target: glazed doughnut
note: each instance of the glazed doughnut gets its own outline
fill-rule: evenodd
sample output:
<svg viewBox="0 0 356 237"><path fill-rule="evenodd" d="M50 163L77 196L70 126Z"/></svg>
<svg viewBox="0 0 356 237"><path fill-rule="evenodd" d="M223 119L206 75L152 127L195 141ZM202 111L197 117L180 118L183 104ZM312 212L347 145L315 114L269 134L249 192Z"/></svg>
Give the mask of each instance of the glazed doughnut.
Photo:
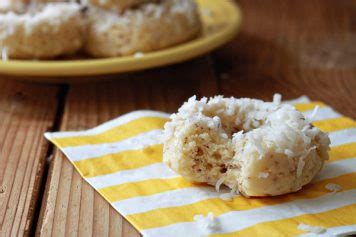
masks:
<svg viewBox="0 0 356 237"><path fill-rule="evenodd" d="M52 58L60 55L71 54L77 51L83 44L83 34L85 23L81 12L82 7L75 3L66 3L50 3L39 6L24 13L7 12L0 15L0 49L5 50L9 58L24 58L22 59L33 58L39 59L48 58Z"/></svg>
<svg viewBox="0 0 356 237"><path fill-rule="evenodd" d="M165 124L165 135L163 159L168 166L187 179L194 182L204 182L214 186L218 189L222 183L234 190L239 190L244 196L273 196L297 191L312 180L314 176L318 173L327 159L330 141L327 135L311 125L307 119L291 105L281 104L277 95L272 103L259 100L245 98L240 99L217 96L209 99L205 98L198 100L194 97L190 98L177 112L171 116L171 121Z"/></svg>
<svg viewBox="0 0 356 237"><path fill-rule="evenodd" d="M85 49L88 54L98 57L109 57L116 56L131 55L137 52L146 52L160 49L190 40L198 36L201 29L201 24L196 5L193 0L166 0L159 3L148 3L139 5L137 8L127 10L122 14L105 11L99 8L94 7L90 7L88 13L89 29Z"/></svg>
<svg viewBox="0 0 356 237"><path fill-rule="evenodd" d="M113 11L120 13L124 12L126 9L138 6L140 4L146 3L149 2L157 2L157 0L83 0L82 3L83 3L96 6L103 9Z"/></svg>

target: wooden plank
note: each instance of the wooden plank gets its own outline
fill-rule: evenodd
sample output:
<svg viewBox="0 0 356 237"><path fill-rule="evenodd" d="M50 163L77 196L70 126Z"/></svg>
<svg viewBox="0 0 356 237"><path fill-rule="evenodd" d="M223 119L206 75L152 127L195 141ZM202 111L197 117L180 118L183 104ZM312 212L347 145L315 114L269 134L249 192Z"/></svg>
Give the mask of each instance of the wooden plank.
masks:
<svg viewBox="0 0 356 237"><path fill-rule="evenodd" d="M222 93L229 96L246 97L253 97L270 100L275 92L282 93L285 99L295 98L304 94L315 100L322 100L346 115L356 117L355 91L356 87L356 29L355 25L356 13L355 2L346 0L337 1L329 0L297 1L291 1L237 0L242 9L244 18L242 28L237 37L230 43L216 53L214 59L219 74Z"/></svg>
<svg viewBox="0 0 356 237"><path fill-rule="evenodd" d="M61 130L79 130L89 128L127 112L139 109L149 109L174 112L186 99L194 94L210 96L217 93L217 87L212 65L208 57L204 57L184 64L128 75L124 79L114 82L85 85L75 85L70 88L62 122ZM69 162L58 150L51 165L38 227L37 234L43 236L123 236L128 237L139 236L138 232L129 224L97 193L82 179Z"/></svg>
<svg viewBox="0 0 356 237"><path fill-rule="evenodd" d="M46 160L46 156L49 146L43 136L44 132L50 130L54 123L57 106L58 87L54 86L29 84L8 81L4 75L0 81L0 236L18 236L29 235L32 227L35 213L38 206L39 193Z"/></svg>

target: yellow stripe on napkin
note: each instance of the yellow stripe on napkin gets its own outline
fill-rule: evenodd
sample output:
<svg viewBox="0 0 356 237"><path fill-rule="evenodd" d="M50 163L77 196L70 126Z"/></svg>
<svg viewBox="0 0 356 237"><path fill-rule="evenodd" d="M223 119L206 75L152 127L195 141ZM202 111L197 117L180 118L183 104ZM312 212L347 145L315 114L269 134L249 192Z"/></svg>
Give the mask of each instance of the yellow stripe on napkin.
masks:
<svg viewBox="0 0 356 237"><path fill-rule="evenodd" d="M341 118L330 119L318 121L313 122L313 125L317 127L321 130L325 132L329 132L346 129L356 127L356 122L353 120L349 118L345 117L339 117Z"/></svg>
<svg viewBox="0 0 356 237"><path fill-rule="evenodd" d="M161 179L153 179L132 183L127 183L114 186L107 187L99 190L100 193L107 198L110 202L114 202L130 198L155 194L164 192L174 190L191 187L195 187L196 185L192 183L187 181L181 177L176 178L168 179L163 180Z"/></svg>
<svg viewBox="0 0 356 237"><path fill-rule="evenodd" d="M86 159L74 162L74 164L84 177L88 178L91 177L108 174L119 171L124 170L137 168L160 162L161 162L162 158L162 153L163 147L161 143L160 145L150 146L140 150L131 150L122 152L115 154L111 154L100 157Z"/></svg>
<svg viewBox="0 0 356 237"><path fill-rule="evenodd" d="M150 131L156 129L161 129L168 120L164 118L152 117L144 117L139 119L134 120L127 123L98 134L93 135L81 136L77 136L58 138L54 138L53 142L57 144L62 148L68 147L85 145L92 144L108 143L118 141L132 137L142 133Z"/></svg>
<svg viewBox="0 0 356 237"><path fill-rule="evenodd" d="M230 233L222 234L214 234L209 236L214 237L224 237L247 236L266 236L266 232L270 236L279 236L281 232L288 233L288 236L297 236L304 233L302 230L298 229L298 225L302 223L312 226L321 226L325 228L329 228L337 226L350 225L355 225L356 207L354 203L353 205L349 205L333 210L316 214L309 214L287 219L269 222L261 223L249 228L239 231Z"/></svg>
<svg viewBox="0 0 356 237"><path fill-rule="evenodd" d="M350 143L334 147L333 146L329 152L329 162L346 159L353 157L356 157L356 142L352 143Z"/></svg>

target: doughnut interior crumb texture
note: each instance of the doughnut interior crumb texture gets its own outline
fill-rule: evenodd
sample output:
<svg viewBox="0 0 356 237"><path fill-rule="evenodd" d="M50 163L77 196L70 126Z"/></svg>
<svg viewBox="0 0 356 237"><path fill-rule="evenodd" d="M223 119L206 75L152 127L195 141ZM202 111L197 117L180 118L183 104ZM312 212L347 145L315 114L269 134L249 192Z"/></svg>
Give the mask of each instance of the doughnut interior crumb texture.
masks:
<svg viewBox="0 0 356 237"><path fill-rule="evenodd" d="M164 162L175 171L190 181L206 183L217 186L223 184L234 190L238 189L244 196L273 196L297 191L312 180L314 176L318 173L327 159L330 141L327 135L311 125L306 118L291 105L281 104L280 96L276 95L273 102L265 102L260 100L244 98L240 99L217 96L209 99L205 98L198 100L194 97L190 98L177 112L171 116L171 121L165 124Z"/></svg>
<svg viewBox="0 0 356 237"><path fill-rule="evenodd" d="M82 8L79 4L73 3L49 3L34 9L34 12L27 12L23 14L17 13L11 11L0 15L0 49L6 49L6 53L9 58L35 58L39 59L46 58L52 58L61 55L75 53L83 44L83 34L85 23L81 13Z"/></svg>

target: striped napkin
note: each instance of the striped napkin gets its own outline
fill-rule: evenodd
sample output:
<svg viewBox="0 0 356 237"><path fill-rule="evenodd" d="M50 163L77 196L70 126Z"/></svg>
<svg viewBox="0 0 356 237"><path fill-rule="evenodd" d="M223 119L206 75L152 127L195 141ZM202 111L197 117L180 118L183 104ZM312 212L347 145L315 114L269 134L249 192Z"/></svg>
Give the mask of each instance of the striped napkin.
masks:
<svg viewBox="0 0 356 237"><path fill-rule="evenodd" d="M165 113L152 111L137 111L129 113L87 131L46 133L46 138L52 142L65 154L85 180L92 186L123 216L145 236L229 236L292 236L307 233L301 229L307 230L312 229L321 236L329 236L356 231L356 121L343 116L321 102L310 102L306 96L289 102L306 116L310 116L315 106L320 106L318 113L313 118L313 124L329 134L331 141L330 159L312 183L297 193L272 198L246 198L238 195L231 201L221 199L221 193L217 193L214 187L192 184L173 172L162 163L162 129L169 116ZM343 188L339 191L326 189L335 186Z"/></svg>

